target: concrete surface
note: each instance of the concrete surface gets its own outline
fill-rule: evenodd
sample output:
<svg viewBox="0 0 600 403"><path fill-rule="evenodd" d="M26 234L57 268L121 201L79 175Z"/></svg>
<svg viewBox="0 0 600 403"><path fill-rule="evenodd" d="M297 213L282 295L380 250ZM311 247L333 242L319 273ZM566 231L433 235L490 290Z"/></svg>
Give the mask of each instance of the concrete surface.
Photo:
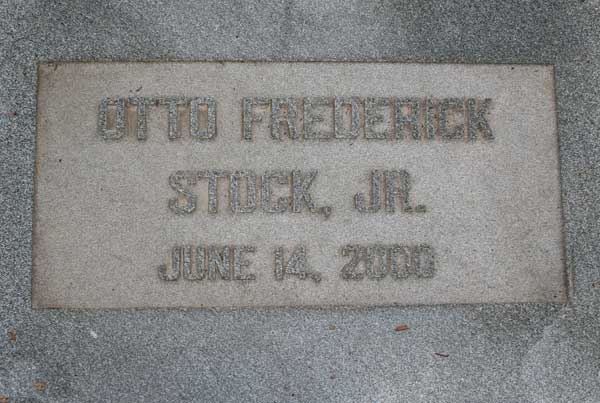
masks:
<svg viewBox="0 0 600 403"><path fill-rule="evenodd" d="M33 303L34 307L90 308L366 305L566 301L553 70L547 66L356 63L72 63L41 66L39 75L33 249ZM453 109L459 124L440 125L436 118L428 117L428 125L438 129L433 139L411 140L414 134L394 124L390 105L376 109L383 117L382 127L393 139L368 139L373 106L357 108L358 138L315 140L305 138L312 110L304 96L330 97L329 106L319 110L323 117L334 115L333 96L350 96L427 98L444 106L449 98L480 100L491 99L486 117L493 139L485 139L479 130L470 130L474 140L466 141L464 104ZM208 212L208 179L197 177L203 170L252 171L259 191L264 181L255 178L270 171L318 172L308 189L312 205L296 203L297 213L290 210L290 177L283 186L271 179L272 203L255 193L252 212L232 212L228 178L217 180L215 212ZM172 272L171 249L177 245L248 245L255 250L242 256L249 264L241 270L240 281L225 273L203 275L191 282L183 273L169 281L159 278L158 267L167 263ZM167 106L157 106L152 97L174 95L186 97L212 97L216 105L216 132L212 140L193 140L182 116L180 138L169 140ZM128 97L147 97L145 140L138 140L133 128L123 138L108 140L98 130L100 100L106 97ZM297 139L273 140L269 112L256 105L253 141L242 140L242 98L294 96ZM355 209L354 194L362 193L366 204L372 204L370 171L403 170L410 176L409 201L392 203L385 188L401 184L383 172L377 198L387 206L370 213ZM293 274L275 277L274 251L283 245L285 262L300 245L306 250L307 270L319 281ZM359 245L384 255L374 259L373 268L347 266L362 252L341 252L345 245ZM179 184L198 201L177 201L188 210L176 209L169 201L178 196L168 179L178 171L188 172ZM261 207L273 204L278 197L286 197L288 206L283 213L265 213ZM398 279L388 266L381 272L379 263L393 258L400 268ZM416 245L428 245L431 257L417 258ZM323 120L320 137L329 133L335 119ZM196 263L196 250L190 250L191 269L203 273ZM247 194L247 177L236 186ZM324 206L332 208L329 217L319 213ZM458 128L462 138L447 139ZM404 252L414 261L407 270ZM202 262L208 265L207 251L201 250ZM138 119L129 106L129 121ZM395 254L384 250L397 244ZM417 213L418 204L427 211Z"/></svg>
<svg viewBox="0 0 600 403"><path fill-rule="evenodd" d="M147 1L2 1L0 8L0 218L0 309L0 393L10 402L278 401L439 402L599 402L600 312L600 208L600 156L598 100L600 96L600 14L598 1L513 1L478 3L459 1L419 2L364 1L315 3L310 1L180 2L176 5ZM350 309L125 310L31 310L32 181L34 153L37 62L52 60L173 60L227 59L292 60L376 60L477 63L530 63L555 65L567 267L572 278L569 304L531 304ZM397 325L408 325L411 330L395 331Z"/></svg>

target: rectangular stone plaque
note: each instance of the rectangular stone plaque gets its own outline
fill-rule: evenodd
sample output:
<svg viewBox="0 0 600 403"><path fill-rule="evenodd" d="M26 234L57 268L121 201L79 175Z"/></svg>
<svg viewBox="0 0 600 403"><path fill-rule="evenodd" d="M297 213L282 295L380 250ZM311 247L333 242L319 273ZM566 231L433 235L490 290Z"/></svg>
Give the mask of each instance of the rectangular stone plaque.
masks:
<svg viewBox="0 0 600 403"><path fill-rule="evenodd" d="M534 65L463 65L375 63L57 63L40 65L39 74L33 246L33 307L106 308L157 307L295 306L527 302L564 302L567 298L563 257L556 111L552 66Z"/></svg>

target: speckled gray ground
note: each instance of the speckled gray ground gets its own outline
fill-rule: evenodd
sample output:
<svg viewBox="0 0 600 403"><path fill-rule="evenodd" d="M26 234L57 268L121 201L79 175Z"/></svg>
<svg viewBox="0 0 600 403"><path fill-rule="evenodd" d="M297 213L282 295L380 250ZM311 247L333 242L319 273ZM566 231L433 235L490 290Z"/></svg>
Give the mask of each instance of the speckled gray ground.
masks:
<svg viewBox="0 0 600 403"><path fill-rule="evenodd" d="M190 401L525 402L600 402L600 140L600 5L598 1L530 2L505 1L485 3L461 1L420 2L256 1L204 2L185 0L169 5L156 1L0 1L0 315L0 394L12 402L172 402ZM42 60L198 60L202 59L305 60L371 60L555 64L556 70L567 263L573 276L571 302L567 305L453 306L324 310L307 309L51 311L32 311L30 304L32 170L34 154L36 63ZM407 324L411 330L394 332L396 324Z"/></svg>

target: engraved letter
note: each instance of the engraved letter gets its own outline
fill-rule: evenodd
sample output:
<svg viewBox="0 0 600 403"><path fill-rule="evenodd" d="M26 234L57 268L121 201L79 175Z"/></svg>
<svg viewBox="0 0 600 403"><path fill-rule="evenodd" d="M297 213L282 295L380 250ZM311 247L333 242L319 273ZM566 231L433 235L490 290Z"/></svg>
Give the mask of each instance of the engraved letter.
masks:
<svg viewBox="0 0 600 403"><path fill-rule="evenodd" d="M298 213L302 211L302 206L305 204L311 212L316 212L316 207L309 192L309 188L319 172L315 170L309 171L305 176L300 170L294 170L292 173L292 210L294 213Z"/></svg>
<svg viewBox="0 0 600 403"><path fill-rule="evenodd" d="M243 254L248 253L255 253L256 248L252 246L233 246L233 278L236 280L255 280L256 278L255 274L243 274L242 271L246 269L252 262L243 259Z"/></svg>
<svg viewBox="0 0 600 403"><path fill-rule="evenodd" d="M282 213L288 210L289 202L289 197L282 197L278 198L274 206L271 200L271 180L275 179L279 185L289 185L289 174L282 171L269 171L262 175L261 180L262 195L261 202L263 211L267 213Z"/></svg>
<svg viewBox="0 0 600 403"><path fill-rule="evenodd" d="M231 249L229 246L219 247L211 244L208 248L208 280L217 280L217 275L224 280L230 280L231 278L230 272L231 258Z"/></svg>
<svg viewBox="0 0 600 403"><path fill-rule="evenodd" d="M196 173L189 171L178 171L169 176L169 184L173 190L177 191L177 197L169 199L168 204L169 208L176 214L191 214L196 208L197 200L197 196L190 191L189 187L196 184ZM185 180L186 185L182 184Z"/></svg>
<svg viewBox="0 0 600 403"><path fill-rule="evenodd" d="M440 117L440 130L442 138L449 140L455 140L464 139L465 121L465 111L463 99L457 98L447 98L442 101Z"/></svg>
<svg viewBox="0 0 600 403"><path fill-rule="evenodd" d="M346 98L342 97L335 97L335 138L344 139L354 139L359 136L360 126L360 116L359 109L360 101L358 97L350 97ZM350 124L348 125L344 125L346 112L349 106Z"/></svg>
<svg viewBox="0 0 600 403"><path fill-rule="evenodd" d="M396 118L396 139L400 140L404 138L404 132L407 127L413 140L419 140L421 137L420 131L419 110L420 103L417 99L409 98L402 99L396 99L396 108L395 112Z"/></svg>
<svg viewBox="0 0 600 403"><path fill-rule="evenodd" d="M236 171L230 175L230 186L229 191L230 207L233 213L252 213L256 207L256 175L251 171ZM241 205L240 200L239 182L243 179L246 183L246 202L244 206Z"/></svg>
<svg viewBox="0 0 600 403"><path fill-rule="evenodd" d="M242 120L243 118L242 131L243 131L242 136L243 140L248 141L253 141L253 127L255 122L261 122L264 118L261 116L257 116L254 106L266 106L270 107L271 103L270 98L252 98L246 97L242 99L243 106L242 104L243 111Z"/></svg>
<svg viewBox="0 0 600 403"><path fill-rule="evenodd" d="M287 135L292 140L298 139L298 135L296 125L296 100L293 98L275 98L271 100L271 135L273 139L281 140L283 134Z"/></svg>
<svg viewBox="0 0 600 403"><path fill-rule="evenodd" d="M439 119L440 111L439 102L432 99L427 99L425 102L425 121L426 133L427 139L432 140L436 139L439 135Z"/></svg>
<svg viewBox="0 0 600 403"><path fill-rule="evenodd" d="M206 266L205 249L203 246L199 246L196 248L195 259L195 264L184 264L183 271L183 275L186 280L194 281L203 280L206 274ZM191 253L191 247L188 253L192 254ZM189 260L192 261L191 254ZM184 257L184 262L186 260Z"/></svg>
<svg viewBox="0 0 600 403"><path fill-rule="evenodd" d="M364 194L358 193L354 195L354 203L355 209L362 213L373 213L379 211L381 206L380 197L380 189L381 173L377 170L373 170L371 173L371 200L368 206Z"/></svg>
<svg viewBox="0 0 600 403"><path fill-rule="evenodd" d="M390 171L384 171L386 193L385 208L388 213L395 213L396 197L399 197L404 212L411 212L415 211L418 213L426 212L426 207L422 205L418 205L414 211L409 202L409 194L411 186L410 181L410 175L405 170L394 170Z"/></svg>
<svg viewBox="0 0 600 403"><path fill-rule="evenodd" d="M217 170L198 171L198 178L208 178L208 212L211 214L216 214L218 211L218 178L221 178L229 176L229 172L225 171Z"/></svg>
<svg viewBox="0 0 600 403"><path fill-rule="evenodd" d="M120 98L117 99L103 98L100 103L99 110L99 135L105 140L120 140L125 134L125 104L124 99Z"/></svg>
<svg viewBox="0 0 600 403"><path fill-rule="evenodd" d="M481 133L483 139L488 140L493 140L494 138L492 131L487 120L487 117L491 103L491 99L476 100L472 98L467 99L468 119L468 140L473 141L478 138L478 132Z"/></svg>
<svg viewBox="0 0 600 403"><path fill-rule="evenodd" d="M370 139L385 139L389 138L391 126L391 103L389 98L366 98L365 103L365 138Z"/></svg>
<svg viewBox="0 0 600 403"><path fill-rule="evenodd" d="M188 105L189 101L188 99L180 97L168 97L164 98L157 98L158 102L162 105L167 105L168 109L168 140L175 140L181 137L179 120L178 119L178 106Z"/></svg>
<svg viewBox="0 0 600 403"><path fill-rule="evenodd" d="M190 103L190 132L193 139L201 140L212 139L216 136L216 103L213 98L207 97L193 98ZM207 115L201 119L200 113ZM202 126L201 123L205 123Z"/></svg>
<svg viewBox="0 0 600 403"><path fill-rule="evenodd" d="M304 138L309 139L328 140L332 138L334 129L333 107L331 99L326 97L309 97L304 99Z"/></svg>
<svg viewBox="0 0 600 403"><path fill-rule="evenodd" d="M181 266L184 276L187 280L187 275L191 274L192 268L192 247L190 246L184 246L182 247L181 248Z"/></svg>
<svg viewBox="0 0 600 403"><path fill-rule="evenodd" d="M159 279L167 281L174 281L178 279L180 274L181 268L181 260L182 247L176 246L171 249L171 265L163 265L159 266L158 271Z"/></svg>
<svg viewBox="0 0 600 403"><path fill-rule="evenodd" d="M146 103L145 98L131 97L127 99L127 109L129 114L130 107L133 106L135 107L135 118L136 134L136 138L141 141L147 139L147 135L146 131L147 127L146 118Z"/></svg>

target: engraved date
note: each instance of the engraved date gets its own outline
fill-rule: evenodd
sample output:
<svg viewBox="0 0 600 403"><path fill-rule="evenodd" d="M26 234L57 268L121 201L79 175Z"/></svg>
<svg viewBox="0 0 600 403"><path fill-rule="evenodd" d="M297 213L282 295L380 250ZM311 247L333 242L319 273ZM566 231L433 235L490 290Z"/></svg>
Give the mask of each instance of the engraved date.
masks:
<svg viewBox="0 0 600 403"><path fill-rule="evenodd" d="M409 245L401 244L371 244L367 245L347 244L340 249L341 256L349 259L341 268L339 273L342 280L353 281L366 279L373 280L381 280L388 277L394 280L402 280L409 277L422 278L432 278L435 273L435 255L433 247L426 244ZM210 280L241 281L247 282L257 280L257 274L249 272L251 262L247 259L248 255L257 252L257 247L249 245L211 245L201 244L196 246L188 245L176 245L171 248L167 264L163 264L158 267L158 276L163 281L175 281L181 278L190 281ZM280 246L273 248L273 272L275 280L280 281L291 278L302 280L310 279L315 283L321 283L323 275L309 266L308 247L299 243L292 248Z"/></svg>

